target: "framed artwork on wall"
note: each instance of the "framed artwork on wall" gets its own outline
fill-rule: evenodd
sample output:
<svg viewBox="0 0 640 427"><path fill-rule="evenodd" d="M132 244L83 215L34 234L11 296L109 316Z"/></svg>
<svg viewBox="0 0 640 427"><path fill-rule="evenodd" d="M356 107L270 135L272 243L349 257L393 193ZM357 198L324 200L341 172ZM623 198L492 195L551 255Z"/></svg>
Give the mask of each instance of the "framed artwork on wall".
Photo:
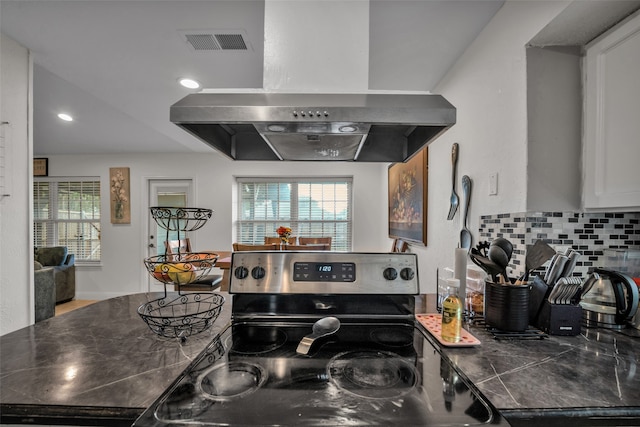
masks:
<svg viewBox="0 0 640 427"><path fill-rule="evenodd" d="M44 177L48 176L48 158L34 158L33 161L33 176L40 176Z"/></svg>
<svg viewBox="0 0 640 427"><path fill-rule="evenodd" d="M428 148L424 148L406 163L395 163L388 168L388 233L390 238L397 238L427 245L427 205L428 171Z"/></svg>
<svg viewBox="0 0 640 427"><path fill-rule="evenodd" d="M130 201L130 172L128 167L119 167L117 168L110 168L110 202L111 224L131 224Z"/></svg>

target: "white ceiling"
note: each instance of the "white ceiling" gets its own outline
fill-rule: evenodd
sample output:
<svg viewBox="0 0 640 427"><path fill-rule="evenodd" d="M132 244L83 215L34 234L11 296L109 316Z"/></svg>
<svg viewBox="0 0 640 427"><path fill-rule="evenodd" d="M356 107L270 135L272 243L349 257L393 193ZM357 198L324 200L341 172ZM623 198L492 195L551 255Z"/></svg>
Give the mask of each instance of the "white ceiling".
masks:
<svg viewBox="0 0 640 427"><path fill-rule="evenodd" d="M34 62L34 155L152 152L210 152L211 148L169 122L169 107L189 92L176 84L179 77L192 76L209 88L263 88L265 1L112 0L0 0L0 31L31 50ZM369 89L431 91L503 4L503 0L371 0L369 18ZM239 30L249 44L248 51L218 51L196 52L183 40L182 31L195 30ZM64 109L75 117L73 122L61 122L55 115ZM315 0L322 1L330 7L332 0Z"/></svg>
<svg viewBox="0 0 640 427"><path fill-rule="evenodd" d="M210 148L169 122L169 106L189 93L175 83L180 76L193 76L209 88L263 88L264 1L176 1L22 0L0 0L0 31L31 50L34 62L34 154L39 155L82 153L92 154L138 152L209 152ZM503 1L457 1L395 2L409 19L412 31L394 16L386 25L370 24L370 33L379 32L376 39L381 51L393 52L389 61L404 61L400 68L404 70L421 67L425 57L439 67L429 67L418 90L430 90L502 5ZM180 31L195 29L241 29L252 48L247 51L195 52L183 39ZM414 8L430 15L423 21L457 21L462 35L445 39L415 18ZM377 0L370 2L374 19L383 19L385 2ZM76 118L72 123L62 122L55 115L64 109ZM390 90L407 88L393 87L388 78L376 84ZM406 81L406 75L399 75L398 84ZM384 49L385 44L391 44L391 49Z"/></svg>

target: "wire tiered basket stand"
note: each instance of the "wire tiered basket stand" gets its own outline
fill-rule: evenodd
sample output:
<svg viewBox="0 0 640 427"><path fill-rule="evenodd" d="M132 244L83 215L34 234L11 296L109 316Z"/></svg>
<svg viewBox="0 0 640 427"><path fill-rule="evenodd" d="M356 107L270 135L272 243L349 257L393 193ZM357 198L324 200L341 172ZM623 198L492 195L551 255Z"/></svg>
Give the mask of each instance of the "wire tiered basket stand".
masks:
<svg viewBox="0 0 640 427"><path fill-rule="evenodd" d="M213 324L221 312L225 299L218 293L208 292L204 293L196 292L183 293L181 288L194 282L204 279L215 265L219 255L211 252L182 252L172 253L167 249L163 255L156 255L143 260L149 274L164 285L164 296L141 305L138 309L138 314L154 333L164 338L178 338L184 341L188 337L205 331ZM178 207L150 207L151 215L159 226L166 230L166 241L171 231L177 232L179 240L184 237L184 233L200 229L211 217L213 211L209 209ZM178 292L169 294L166 289L168 285L177 287Z"/></svg>

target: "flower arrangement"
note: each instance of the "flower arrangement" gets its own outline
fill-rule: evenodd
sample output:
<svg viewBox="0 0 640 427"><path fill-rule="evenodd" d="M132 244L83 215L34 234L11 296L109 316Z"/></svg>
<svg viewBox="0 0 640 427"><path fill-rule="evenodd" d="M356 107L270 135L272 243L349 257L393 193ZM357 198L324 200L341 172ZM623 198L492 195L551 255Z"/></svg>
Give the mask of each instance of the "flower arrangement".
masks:
<svg viewBox="0 0 640 427"><path fill-rule="evenodd" d="M281 240L282 244L286 244L289 242L289 238L291 235L292 229L288 227L282 226L280 226L276 231Z"/></svg>

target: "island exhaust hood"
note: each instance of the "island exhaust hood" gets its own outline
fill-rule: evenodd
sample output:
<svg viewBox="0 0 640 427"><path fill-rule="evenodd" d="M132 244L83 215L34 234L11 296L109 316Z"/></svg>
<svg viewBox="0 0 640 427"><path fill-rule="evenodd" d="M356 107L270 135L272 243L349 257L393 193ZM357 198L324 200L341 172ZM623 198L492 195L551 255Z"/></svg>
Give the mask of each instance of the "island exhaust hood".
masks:
<svg viewBox="0 0 640 427"><path fill-rule="evenodd" d="M357 161L362 162L405 162L456 122L456 109L440 95L425 94L305 94L263 93L210 93L202 92L188 95L170 107L170 120L233 160Z"/></svg>

